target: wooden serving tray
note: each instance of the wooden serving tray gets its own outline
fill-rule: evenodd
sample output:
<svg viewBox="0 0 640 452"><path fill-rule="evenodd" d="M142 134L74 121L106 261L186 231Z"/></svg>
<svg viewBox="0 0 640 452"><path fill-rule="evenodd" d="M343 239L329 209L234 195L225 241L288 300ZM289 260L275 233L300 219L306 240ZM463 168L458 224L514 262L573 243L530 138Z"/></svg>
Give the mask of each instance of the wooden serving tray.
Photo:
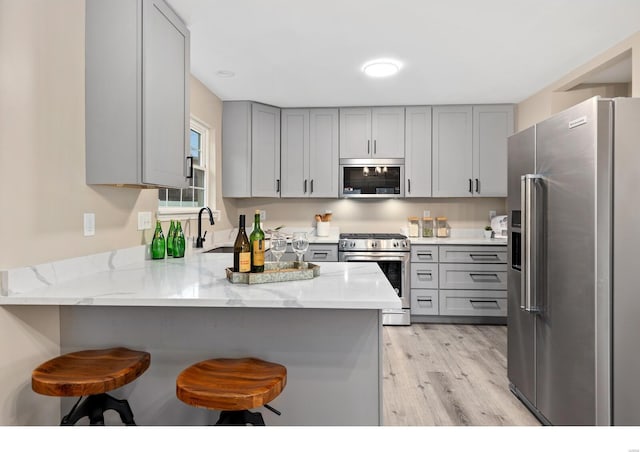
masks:
<svg viewBox="0 0 640 452"><path fill-rule="evenodd" d="M298 268L298 262L265 262L265 271L261 273L245 273L233 272L233 268L226 268L227 279L232 283L255 284L311 279L320 275L320 267L312 263L304 263L306 268Z"/></svg>

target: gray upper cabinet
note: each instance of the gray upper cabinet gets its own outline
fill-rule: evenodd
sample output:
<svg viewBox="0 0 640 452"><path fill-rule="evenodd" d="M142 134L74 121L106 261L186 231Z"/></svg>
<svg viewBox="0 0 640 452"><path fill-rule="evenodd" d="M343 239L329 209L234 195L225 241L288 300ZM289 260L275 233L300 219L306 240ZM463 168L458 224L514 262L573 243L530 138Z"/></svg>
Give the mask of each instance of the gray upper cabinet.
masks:
<svg viewBox="0 0 640 452"><path fill-rule="evenodd" d="M251 193L252 197L280 197L280 108L259 104L252 104L252 156L251 160L252 176L252 186Z"/></svg>
<svg viewBox="0 0 640 452"><path fill-rule="evenodd" d="M228 197L246 198L251 197L279 197L280 189L280 109L272 106L245 101L228 101L223 103L222 134L222 188L223 196Z"/></svg>
<svg viewBox="0 0 640 452"><path fill-rule="evenodd" d="M406 142L405 165L405 197L431 197L432 191L431 175L432 173L432 139L431 135L432 123L432 116L431 107L406 107Z"/></svg>
<svg viewBox="0 0 640 452"><path fill-rule="evenodd" d="M404 158L405 124L405 107L375 107L371 108L340 108L340 158Z"/></svg>
<svg viewBox="0 0 640 452"><path fill-rule="evenodd" d="M514 110L512 105L487 105L473 107L473 142L474 196L484 196L507 197L507 137L513 134L514 128Z"/></svg>
<svg viewBox="0 0 640 452"><path fill-rule="evenodd" d="M187 187L187 163L189 129L189 58L190 36L187 27L163 0L87 0L85 33L86 147L86 183L91 184L128 185L142 187Z"/></svg>
<svg viewBox="0 0 640 452"><path fill-rule="evenodd" d="M453 106L433 107L433 197L487 197L491 196L500 197L506 196L507 137L513 133L513 105L480 105L478 106Z"/></svg>
<svg viewBox="0 0 640 452"><path fill-rule="evenodd" d="M338 109L318 108L316 109L282 109L281 155L282 197L311 197L338 198Z"/></svg>
<svg viewBox="0 0 640 452"><path fill-rule="evenodd" d="M467 197L472 195L472 106L439 106L433 108L433 153L432 192L434 197Z"/></svg>

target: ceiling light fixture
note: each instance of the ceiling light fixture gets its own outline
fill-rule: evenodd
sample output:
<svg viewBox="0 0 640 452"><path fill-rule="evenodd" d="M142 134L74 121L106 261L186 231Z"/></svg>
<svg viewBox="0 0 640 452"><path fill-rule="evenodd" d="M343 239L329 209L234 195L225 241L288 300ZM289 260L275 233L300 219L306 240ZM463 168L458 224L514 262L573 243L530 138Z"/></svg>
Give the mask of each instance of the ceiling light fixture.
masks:
<svg viewBox="0 0 640 452"><path fill-rule="evenodd" d="M216 72L216 75L219 77L227 78L235 76L235 74L233 71L227 70L220 70Z"/></svg>
<svg viewBox="0 0 640 452"><path fill-rule="evenodd" d="M399 71L401 67L401 63L397 61L386 59L380 59L367 62L363 65L362 70L367 76L379 78L382 77L387 77L395 74Z"/></svg>

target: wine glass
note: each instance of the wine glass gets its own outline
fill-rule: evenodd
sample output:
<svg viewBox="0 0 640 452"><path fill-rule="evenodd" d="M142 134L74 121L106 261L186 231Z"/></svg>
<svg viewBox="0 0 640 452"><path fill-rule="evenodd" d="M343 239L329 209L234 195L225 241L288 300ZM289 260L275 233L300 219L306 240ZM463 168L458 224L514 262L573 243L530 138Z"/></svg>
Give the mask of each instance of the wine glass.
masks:
<svg viewBox="0 0 640 452"><path fill-rule="evenodd" d="M295 253L297 257L298 265L299 268L304 268L303 266L302 257L307 250L309 245L308 237L306 232L295 232L292 236L292 248Z"/></svg>
<svg viewBox="0 0 640 452"><path fill-rule="evenodd" d="M286 238L283 234L277 233L271 237L270 244L270 249L272 254L275 258L278 265L276 267L279 271L279 262L283 254L285 253L287 244Z"/></svg>

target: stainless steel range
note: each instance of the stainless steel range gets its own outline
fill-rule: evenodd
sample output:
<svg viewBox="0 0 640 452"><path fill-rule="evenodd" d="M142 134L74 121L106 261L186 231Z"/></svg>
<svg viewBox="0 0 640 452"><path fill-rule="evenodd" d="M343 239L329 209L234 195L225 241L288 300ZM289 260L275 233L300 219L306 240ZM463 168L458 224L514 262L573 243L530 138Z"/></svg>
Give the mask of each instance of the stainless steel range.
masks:
<svg viewBox="0 0 640 452"><path fill-rule="evenodd" d="M383 325L410 325L410 309L409 286L410 244L405 235L397 234L365 233L340 233L338 260L346 262L376 262L384 273L396 292L402 303L402 309L391 309L383 310Z"/></svg>

